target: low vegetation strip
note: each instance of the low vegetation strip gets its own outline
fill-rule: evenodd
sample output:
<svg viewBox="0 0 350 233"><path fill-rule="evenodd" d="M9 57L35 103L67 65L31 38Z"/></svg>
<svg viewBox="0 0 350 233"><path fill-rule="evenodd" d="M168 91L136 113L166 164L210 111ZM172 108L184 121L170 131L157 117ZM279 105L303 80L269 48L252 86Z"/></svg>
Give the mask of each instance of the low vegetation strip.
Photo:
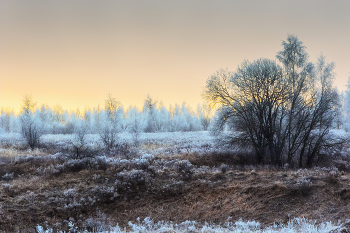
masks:
<svg viewBox="0 0 350 233"><path fill-rule="evenodd" d="M271 166L263 166L243 165L238 152L194 152L161 154L144 152L152 152L157 145L162 147L162 143L147 144L147 150L141 149L146 145L142 144L138 147L131 147L128 153L112 153L77 159L73 159L64 152L47 153L53 149L20 150L13 148L3 148L0 152L0 230L7 232L29 231L60 232L86 231L90 232L107 231L162 232L166 229L177 232L195 231L221 232L282 232L324 232L333 229L348 221L350 210L350 175L346 165L337 167L332 166L307 169L278 168ZM260 227L250 229L252 222ZM152 227L146 228L147 222L152 222Z"/></svg>
<svg viewBox="0 0 350 233"><path fill-rule="evenodd" d="M234 223L230 222L227 222L221 225L210 224L208 223L201 224L195 221L187 221L177 224L170 222L154 222L148 217L142 221L138 218L136 223L129 222L128 229L119 226L111 227L102 223L94 228L94 232L108 232L112 233L135 232L143 232L147 233L154 232L162 233L171 232L177 232L181 233L190 232L197 233L201 232L212 233L296 233L300 232L317 233L325 233L347 231L346 225L336 226L329 222L316 225L315 221L309 221L304 218L296 218L289 221L286 225L279 224L263 228L260 223L253 221L244 222L242 221L238 221ZM49 233L53 231L52 229L46 229L39 225L36 227L38 233ZM70 231L75 232L74 223L70 222Z"/></svg>

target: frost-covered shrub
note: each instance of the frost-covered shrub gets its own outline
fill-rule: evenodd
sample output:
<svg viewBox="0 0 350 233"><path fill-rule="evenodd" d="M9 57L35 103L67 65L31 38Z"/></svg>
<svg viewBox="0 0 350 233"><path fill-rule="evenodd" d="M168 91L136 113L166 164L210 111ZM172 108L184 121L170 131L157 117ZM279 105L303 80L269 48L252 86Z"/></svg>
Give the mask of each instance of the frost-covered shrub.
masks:
<svg viewBox="0 0 350 233"><path fill-rule="evenodd" d="M92 143L88 143L87 139L87 135L89 131L87 123L82 122L78 122L75 126L74 128L74 132L73 137L70 141L65 150L67 157L74 159L79 159L89 157L94 157L98 155L100 151L97 145Z"/></svg>
<svg viewBox="0 0 350 233"><path fill-rule="evenodd" d="M183 179L187 180L191 179L193 171L192 172L193 166L188 160L180 160L182 161L177 161L175 164L177 171L181 175Z"/></svg>
<svg viewBox="0 0 350 233"><path fill-rule="evenodd" d="M224 164L222 164L219 169L220 169L223 174L225 174L227 172L228 168L228 166Z"/></svg>
<svg viewBox="0 0 350 233"><path fill-rule="evenodd" d="M68 145L64 150L65 153L68 158L75 159L80 159L85 158L98 156L100 153L100 151L98 147L95 146L97 145L87 144L70 144L72 145Z"/></svg>
<svg viewBox="0 0 350 233"><path fill-rule="evenodd" d="M156 170L156 167L154 166L149 166L147 169L147 171L151 174L155 174Z"/></svg>
<svg viewBox="0 0 350 233"><path fill-rule="evenodd" d="M121 155L126 157L127 158L132 158L136 156L136 152L132 149L134 149L131 145L130 143L124 142L120 142L115 148L113 152L118 155Z"/></svg>
<svg viewBox="0 0 350 233"><path fill-rule="evenodd" d="M141 159L152 160L154 159L154 155L150 154L143 154L141 157Z"/></svg>
<svg viewBox="0 0 350 233"><path fill-rule="evenodd" d="M36 231L39 233L52 233L55 231L52 229L46 229L45 231L44 227L43 227L38 224L36 228Z"/></svg>
<svg viewBox="0 0 350 233"><path fill-rule="evenodd" d="M14 175L13 171L12 173L6 173L6 174L2 176L2 180L7 181L13 180L14 176Z"/></svg>
<svg viewBox="0 0 350 233"><path fill-rule="evenodd" d="M105 214L98 211L97 215L98 216L89 218L84 222L83 226L87 232L102 232L107 231L111 229L111 227L109 223L109 219Z"/></svg>
<svg viewBox="0 0 350 233"><path fill-rule="evenodd" d="M74 189L69 189L65 191L64 190L63 196L64 194L65 198L73 198L77 195L77 191Z"/></svg>
<svg viewBox="0 0 350 233"><path fill-rule="evenodd" d="M127 169L127 170L131 169L132 164L133 165L131 161L127 159L121 159L123 160L119 160L119 162L116 162L116 166L123 169Z"/></svg>
<svg viewBox="0 0 350 233"><path fill-rule="evenodd" d="M70 160L64 163L62 168L63 168L65 172L78 172L80 171L88 168L90 163L90 160L86 159L73 159L75 160Z"/></svg>
<svg viewBox="0 0 350 233"><path fill-rule="evenodd" d="M120 128L120 118L120 114L116 114L112 116L103 111L103 112L100 113L100 119L99 136L103 144L105 149L109 152L111 151L118 146L119 142L119 140L118 135L121 129Z"/></svg>
<svg viewBox="0 0 350 233"><path fill-rule="evenodd" d="M187 160L182 160L177 162L176 163L177 171L180 172L186 172L186 173L191 171L193 165Z"/></svg>
<svg viewBox="0 0 350 233"><path fill-rule="evenodd" d="M118 194L116 189L112 186L101 186L97 185L92 191L93 194L96 199L97 197L97 201L100 202L100 201L104 202L108 202L114 200L114 198L118 197Z"/></svg>
<svg viewBox="0 0 350 233"><path fill-rule="evenodd" d="M2 148L9 148L22 149L26 146L26 142L24 138L18 133L4 133L6 134L2 134L0 138L0 143Z"/></svg>
<svg viewBox="0 0 350 233"><path fill-rule="evenodd" d="M144 170L148 170L149 166L153 163L153 160L149 159L146 159L142 157L139 159L134 158L132 159L115 159L112 161L111 161L110 165L114 167L123 169L124 170L139 169Z"/></svg>
<svg viewBox="0 0 350 233"><path fill-rule="evenodd" d="M121 184L125 183L129 185L145 185L147 179L149 175L145 172L146 171L133 169L134 170L128 171L124 171L117 174L117 178L120 183L121 181Z"/></svg>
<svg viewBox="0 0 350 233"><path fill-rule="evenodd" d="M24 196L24 198L27 202L32 203L33 203L37 196L38 195L33 192L29 191L28 190Z"/></svg>
<svg viewBox="0 0 350 233"><path fill-rule="evenodd" d="M50 166L46 167L41 167L37 168L37 171L36 169L38 175L46 176L55 175L59 175L64 169L59 166L54 166L52 163Z"/></svg>
<svg viewBox="0 0 350 233"><path fill-rule="evenodd" d="M4 193L10 196L14 195L17 191L18 186L14 184L4 183L5 184L1 184L2 189L2 193Z"/></svg>
<svg viewBox="0 0 350 233"><path fill-rule="evenodd" d="M80 208L88 206L93 206L97 202L101 200L100 195L102 195L100 191L96 189L95 188L93 192L91 192L92 196L83 196L76 188L72 188L63 192L63 193L60 197L54 196L49 197L48 200L48 204L58 205L57 210L59 211L63 210L72 211L76 211L77 208Z"/></svg>
<svg viewBox="0 0 350 233"><path fill-rule="evenodd" d="M135 160L135 161L138 168L143 170L147 170L150 165L150 164L149 160L145 159L139 159Z"/></svg>
<svg viewBox="0 0 350 233"><path fill-rule="evenodd" d="M7 183L3 183L5 184L2 184L2 188L3 192L8 193L10 193L12 189L13 186Z"/></svg>
<svg viewBox="0 0 350 233"><path fill-rule="evenodd" d="M109 164L107 158L104 156L99 156L93 159L91 159L91 167L98 170L106 170L108 168Z"/></svg>
<svg viewBox="0 0 350 233"><path fill-rule="evenodd" d="M20 118L21 122L21 133L26 142L31 149L33 149L38 146L40 142L40 138L43 134L44 132L43 125L41 121L37 116L30 112L27 113L23 112Z"/></svg>
<svg viewBox="0 0 350 233"><path fill-rule="evenodd" d="M61 173L74 172L78 172L85 169L92 168L97 168L97 170L100 166L101 161L97 159L83 158L85 159L77 159L69 160L61 164L54 165L52 164L47 167L43 167L37 168L37 171L38 175L60 175Z"/></svg>
<svg viewBox="0 0 350 233"><path fill-rule="evenodd" d="M62 164L59 164L55 166L53 165L48 166L50 167L42 168L38 168L37 171L40 175L47 175L51 174L58 175L62 173L69 172L78 172L82 170L89 169L105 170L110 166L111 166L108 160L105 156L97 156L99 157L91 158L75 159L66 161Z"/></svg>

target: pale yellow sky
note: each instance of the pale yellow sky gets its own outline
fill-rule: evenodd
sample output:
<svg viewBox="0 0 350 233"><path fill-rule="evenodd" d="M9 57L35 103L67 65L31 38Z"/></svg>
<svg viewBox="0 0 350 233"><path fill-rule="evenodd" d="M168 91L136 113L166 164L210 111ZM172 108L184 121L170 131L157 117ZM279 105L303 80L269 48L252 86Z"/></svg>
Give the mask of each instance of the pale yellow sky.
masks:
<svg viewBox="0 0 350 233"><path fill-rule="evenodd" d="M12 106L17 109L20 107L24 94L28 93L40 104L45 103L52 105L59 103L67 110L102 105L109 92L126 107L133 105L141 106L147 94L163 102L167 105L185 101L193 107L202 102L201 94L208 77L221 67L234 71L244 59L253 60L263 57L274 59L277 52L282 49L281 42L290 34L297 35L307 48L311 61L315 61L320 54L325 55L327 61L336 63L336 84L339 90L344 90L350 70L350 1L346 0L327 1L323 0L248 0L244 1L210 0L193 1L183 0L118 1L94 0L30 0L0 0L0 106Z"/></svg>

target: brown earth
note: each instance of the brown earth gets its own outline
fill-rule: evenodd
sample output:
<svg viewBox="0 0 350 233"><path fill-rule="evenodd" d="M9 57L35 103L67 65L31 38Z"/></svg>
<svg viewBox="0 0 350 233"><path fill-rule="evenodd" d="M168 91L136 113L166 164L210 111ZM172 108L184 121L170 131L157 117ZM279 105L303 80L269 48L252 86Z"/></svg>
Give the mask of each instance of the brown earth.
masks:
<svg viewBox="0 0 350 233"><path fill-rule="evenodd" d="M350 218L350 172L344 172L318 169L290 170L261 167L229 167L225 173L216 168L204 167L205 172L196 172L196 168L187 174L182 173L171 168L164 168L156 170L145 169L150 176L144 182L134 183L127 186L115 186L116 175L126 168L107 167L100 169L91 168L78 171L55 174L38 175L37 169L41 167L50 166L53 162L33 161L23 162L3 162L0 166L0 172L2 177L7 173L14 173L13 180L1 180L0 201L0 230L7 232L21 231L25 232L33 231L37 224L65 229L67 221L74 221L77 226L82 225L86 219L96 216L98 212L103 213L109 218L108 223L114 225L127 226L128 221L135 222L138 217L142 219L149 217L155 221L172 221L177 223L189 220L201 222L222 223L226 221L247 220L255 220L267 226L276 222L285 223L291 218L302 217L320 222L331 221L336 223L339 219L343 222ZM101 191L103 187L115 187L119 196L112 197L110 191ZM83 200L87 200L95 195L95 199L87 204ZM75 193L70 196L68 189L73 189ZM96 186L102 187L96 190Z"/></svg>

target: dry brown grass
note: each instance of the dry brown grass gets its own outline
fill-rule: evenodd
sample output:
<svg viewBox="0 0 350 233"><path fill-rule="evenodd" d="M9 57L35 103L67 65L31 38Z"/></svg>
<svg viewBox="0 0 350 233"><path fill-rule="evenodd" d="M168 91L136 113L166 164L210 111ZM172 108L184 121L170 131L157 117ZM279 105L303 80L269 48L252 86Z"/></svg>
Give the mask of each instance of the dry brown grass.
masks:
<svg viewBox="0 0 350 233"><path fill-rule="evenodd" d="M350 208L350 190L349 186L350 172L331 172L327 170L286 170L267 167L237 167L229 166L224 174L218 167L222 164L221 160L205 158L203 163L198 155L182 155L173 157L177 159L188 159L194 166L190 176L185 177L173 167L157 167L153 161L154 169L144 168L144 172L148 174L146 181L125 186L116 186L115 181L117 176L125 167L108 166L104 169L83 169L77 172L69 171L53 175L46 175L38 174L37 168L57 165L58 161L49 161L33 160L18 162L10 161L0 164L0 172L14 174L13 180L0 180L0 230L8 232L32 229L38 224L44 225L45 221L52 228L57 223L62 223L60 230L67 230L63 222L70 219L75 221L78 226L91 216L95 216L97 211L104 213L111 219L111 224L118 224L122 226L127 226L128 221L134 221L138 218L150 217L156 221L165 221L182 222L188 220L194 220L200 222L222 223L229 219L235 221L240 219L247 220L255 220L267 225L276 222L286 223L290 218L299 217L305 217L319 222L345 220L349 218ZM107 190L108 186L117 189L118 196L114 197L112 193ZM96 197L93 202L81 202L82 198L86 200ZM209 166L200 170L199 165Z"/></svg>
<svg viewBox="0 0 350 233"><path fill-rule="evenodd" d="M33 150L29 149L22 150L18 150L14 148L0 148L0 156L2 159L7 158L14 158L23 157L29 155L38 156L47 155L47 153L42 150L36 149Z"/></svg>

